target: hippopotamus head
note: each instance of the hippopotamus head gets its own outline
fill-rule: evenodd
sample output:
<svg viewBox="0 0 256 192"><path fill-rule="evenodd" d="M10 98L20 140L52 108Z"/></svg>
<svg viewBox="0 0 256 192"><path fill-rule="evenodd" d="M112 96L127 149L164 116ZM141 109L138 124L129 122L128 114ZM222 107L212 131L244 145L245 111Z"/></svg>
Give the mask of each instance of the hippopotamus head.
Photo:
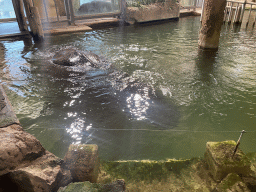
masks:
<svg viewBox="0 0 256 192"><path fill-rule="evenodd" d="M55 53L55 54L52 59L52 61L55 65L56 64L64 66L71 66L84 65L89 66L93 68L107 68L109 65L104 59L95 54L91 52L86 52L78 50L74 48L65 48Z"/></svg>

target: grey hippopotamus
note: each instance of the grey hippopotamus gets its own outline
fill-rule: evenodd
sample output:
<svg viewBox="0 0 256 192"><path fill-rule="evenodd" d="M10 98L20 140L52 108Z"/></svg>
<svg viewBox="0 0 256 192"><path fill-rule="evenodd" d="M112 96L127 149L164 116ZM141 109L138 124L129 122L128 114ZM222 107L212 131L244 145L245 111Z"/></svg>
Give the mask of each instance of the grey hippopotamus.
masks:
<svg viewBox="0 0 256 192"><path fill-rule="evenodd" d="M97 55L91 52L85 52L72 48L68 48L60 50L56 53L55 54L52 59L53 63L60 65L67 66L72 66L85 64L89 66L94 67L96 68L100 66L100 64L104 63L105 61Z"/></svg>
<svg viewBox="0 0 256 192"><path fill-rule="evenodd" d="M67 79L78 85L83 85L88 91L84 93L84 99L88 101L90 97L91 99L90 103L94 103L95 106L100 105L104 99L104 103L114 103L111 106L112 113L116 113L122 107L125 114L130 114L136 118L146 117L151 123L162 124L174 125L178 122L173 120L177 118L178 112L173 105L169 103L164 103L163 95L159 91L155 90L154 86L148 83L143 83L137 76L129 75L125 72L116 69L108 62L103 58L91 52L82 51L72 47L64 48L56 52L51 61L60 68L53 70L56 77L58 70L61 79L67 74ZM92 93L96 93L102 97L92 97ZM70 77L69 74L74 76L74 72L79 72L78 76ZM137 106L140 103L141 108ZM95 102L99 99L99 102Z"/></svg>

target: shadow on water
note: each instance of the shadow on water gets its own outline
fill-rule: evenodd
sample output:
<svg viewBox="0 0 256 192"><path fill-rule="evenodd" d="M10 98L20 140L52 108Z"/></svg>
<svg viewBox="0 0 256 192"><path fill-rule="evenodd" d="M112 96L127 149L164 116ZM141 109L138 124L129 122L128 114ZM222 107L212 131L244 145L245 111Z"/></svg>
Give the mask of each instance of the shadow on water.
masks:
<svg viewBox="0 0 256 192"><path fill-rule="evenodd" d="M212 75L216 66L216 58L218 54L218 51L216 50L208 50L198 49L198 54L196 60L196 66L198 70L200 78L202 82L211 82L212 76L211 78L211 73Z"/></svg>

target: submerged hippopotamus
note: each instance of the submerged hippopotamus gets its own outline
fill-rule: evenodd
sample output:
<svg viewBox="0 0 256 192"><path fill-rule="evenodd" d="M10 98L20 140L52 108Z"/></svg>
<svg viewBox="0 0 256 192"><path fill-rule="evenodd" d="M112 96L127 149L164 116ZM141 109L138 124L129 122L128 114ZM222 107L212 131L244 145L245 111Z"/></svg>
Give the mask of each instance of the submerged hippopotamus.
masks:
<svg viewBox="0 0 256 192"><path fill-rule="evenodd" d="M97 55L91 52L85 52L78 50L74 48L68 48L60 50L56 53L55 54L52 59L53 63L60 65L66 66L85 65L90 66L95 68L99 67L101 67L99 66L106 62L105 61Z"/></svg>
<svg viewBox="0 0 256 192"><path fill-rule="evenodd" d="M99 109L102 102L106 104L108 103L112 103L111 108L111 113L115 114L119 109L122 109L124 113L133 115L132 116L136 119L144 118L150 120L151 123L162 124L167 124L172 126L178 122L173 120L177 118L177 111L173 105L169 103L164 103L163 96L160 92L155 90L154 86L149 83L142 82L136 75L129 75L126 73L116 69L108 62L103 58L91 52L82 51L72 47L64 48L55 53L55 54L52 58L52 62L59 68L54 70L54 75L57 75L57 71L62 79L65 75L69 76L65 79L74 83L89 91L83 93L87 102L91 97L91 101L87 103L94 103L94 106L99 105ZM92 93L97 93L96 95L92 97ZM77 72L80 74L75 74Z"/></svg>
<svg viewBox="0 0 256 192"><path fill-rule="evenodd" d="M67 71L73 71L85 73L89 75L91 73L88 73L94 71L93 76L97 76L103 74L108 76L105 79L105 84L109 84L117 90L121 90L122 91L125 89L129 89L131 90L135 88L133 87L138 87L146 86L142 83L139 83L137 78L130 77L127 73L123 72L113 69L112 65L103 58L91 52L87 51L82 51L72 47L68 47L60 50L54 54L51 61L59 66L69 67L73 67L71 68L67 68ZM64 74L64 71L61 73ZM94 72L97 71L98 73Z"/></svg>

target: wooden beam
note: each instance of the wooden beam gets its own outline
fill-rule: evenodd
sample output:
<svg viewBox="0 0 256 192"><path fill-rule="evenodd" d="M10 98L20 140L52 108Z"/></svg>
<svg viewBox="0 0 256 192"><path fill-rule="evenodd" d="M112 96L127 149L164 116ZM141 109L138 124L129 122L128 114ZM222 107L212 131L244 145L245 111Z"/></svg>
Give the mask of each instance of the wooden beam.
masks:
<svg viewBox="0 0 256 192"><path fill-rule="evenodd" d="M33 21L34 29L33 36L34 34L34 40L37 41L43 41L44 37L43 29L42 26L39 14L38 8L36 7L31 7L31 12Z"/></svg>
<svg viewBox="0 0 256 192"><path fill-rule="evenodd" d="M0 40L6 40L16 38L21 38L21 36L24 40L24 37L31 38L31 36L29 32L23 32L19 33L9 34L4 35L0 35Z"/></svg>
<svg viewBox="0 0 256 192"><path fill-rule="evenodd" d="M24 5L26 12L27 17L29 22L30 27L34 41L42 41L44 37L42 26L39 14L37 7L34 7L32 1L33 0L24 0Z"/></svg>
<svg viewBox="0 0 256 192"><path fill-rule="evenodd" d="M45 35L55 35L69 33L82 32L86 31L90 31L93 29L90 27L85 25L82 25L78 26L70 26L62 28L58 28L54 29L46 30L44 32Z"/></svg>
<svg viewBox="0 0 256 192"><path fill-rule="evenodd" d="M28 27L26 21L26 17L25 19L23 4L22 0L12 0L13 5L15 13L19 28L21 32L24 31L28 31Z"/></svg>

